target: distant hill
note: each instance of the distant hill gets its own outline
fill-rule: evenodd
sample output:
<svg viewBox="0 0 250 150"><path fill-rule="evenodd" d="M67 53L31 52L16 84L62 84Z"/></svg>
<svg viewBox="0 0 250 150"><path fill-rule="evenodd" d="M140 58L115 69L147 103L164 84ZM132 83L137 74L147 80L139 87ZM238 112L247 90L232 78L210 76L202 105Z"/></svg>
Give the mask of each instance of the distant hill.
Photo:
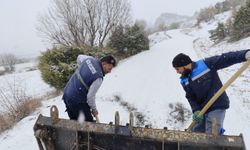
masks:
<svg viewBox="0 0 250 150"><path fill-rule="evenodd" d="M170 13L164 13L160 15L156 20L154 26L156 27L163 24L167 25L171 25L173 23L177 23L186 21L192 17L190 17L181 15Z"/></svg>

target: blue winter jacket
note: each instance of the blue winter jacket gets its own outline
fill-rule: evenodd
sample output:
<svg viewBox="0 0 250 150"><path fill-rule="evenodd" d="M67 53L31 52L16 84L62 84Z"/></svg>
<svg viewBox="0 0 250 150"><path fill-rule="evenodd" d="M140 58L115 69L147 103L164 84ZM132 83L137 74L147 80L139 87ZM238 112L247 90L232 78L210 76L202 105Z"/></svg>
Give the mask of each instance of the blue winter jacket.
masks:
<svg viewBox="0 0 250 150"><path fill-rule="evenodd" d="M245 54L248 50L243 50L241 51L240 51L225 53L219 56L215 56L207 58L204 60L200 60L196 62L193 63L192 71L189 77L181 77L181 83L186 93L186 97L188 100L191 106L193 112L198 111L196 110L201 110L218 90L222 87L222 83L218 75L217 70L225 68L234 64L239 63L246 61ZM225 109L229 108L229 99L225 91L215 102L208 110L207 112L209 112L216 109Z"/></svg>
<svg viewBox="0 0 250 150"><path fill-rule="evenodd" d="M104 73L102 68L101 63L98 59L92 57L88 57L90 58L85 59L77 69L73 75L72 75L65 88L64 89L64 94L62 99L65 100L67 100L68 103L85 103L87 102L87 98L88 90L92 83L98 78L102 78L104 77Z"/></svg>

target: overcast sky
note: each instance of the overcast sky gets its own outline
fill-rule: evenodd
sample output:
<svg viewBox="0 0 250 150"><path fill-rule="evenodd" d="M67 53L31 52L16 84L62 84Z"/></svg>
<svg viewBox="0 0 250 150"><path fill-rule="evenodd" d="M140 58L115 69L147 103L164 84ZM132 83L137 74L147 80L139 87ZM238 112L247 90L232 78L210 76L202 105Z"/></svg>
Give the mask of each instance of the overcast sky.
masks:
<svg viewBox="0 0 250 150"><path fill-rule="evenodd" d="M0 54L7 53L14 53L19 56L26 57L30 57L37 56L48 47L37 34L37 32L35 28L37 24L37 19L38 15L46 11L49 5L50 0L1 0L0 9ZM195 11L206 6L220 2L224 0L130 0L132 8L132 14L134 19L145 19L148 23L153 24L156 18L162 13L168 12L173 13L179 13L177 14L192 16Z"/></svg>
<svg viewBox="0 0 250 150"><path fill-rule="evenodd" d="M215 3L225 1L223 0L131 0L132 7L132 11L134 18L139 18L143 19L152 24L154 23L155 19L161 15L163 13L167 12L172 13L176 13L181 15L192 16L195 12L196 11L207 6L214 5Z"/></svg>

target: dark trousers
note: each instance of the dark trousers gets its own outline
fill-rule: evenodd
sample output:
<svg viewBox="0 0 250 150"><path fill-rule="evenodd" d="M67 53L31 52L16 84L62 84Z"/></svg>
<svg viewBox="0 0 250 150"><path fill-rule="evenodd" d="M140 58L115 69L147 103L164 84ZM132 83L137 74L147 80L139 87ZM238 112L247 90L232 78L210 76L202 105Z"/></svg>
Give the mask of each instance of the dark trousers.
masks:
<svg viewBox="0 0 250 150"><path fill-rule="evenodd" d="M218 133L220 133L222 135L224 133L225 129L223 129L223 124L225 116L226 110L224 109L218 109L214 110L205 114L204 117L203 121L199 124L196 124L193 129L194 132L201 132L212 133L212 119L215 118L217 122Z"/></svg>
<svg viewBox="0 0 250 150"><path fill-rule="evenodd" d="M64 98L64 102L66 106L66 110L70 119L73 120L78 120L78 118L81 112L85 115L85 121L93 122L93 117L91 113L89 105L86 103L72 103L68 100L65 100Z"/></svg>

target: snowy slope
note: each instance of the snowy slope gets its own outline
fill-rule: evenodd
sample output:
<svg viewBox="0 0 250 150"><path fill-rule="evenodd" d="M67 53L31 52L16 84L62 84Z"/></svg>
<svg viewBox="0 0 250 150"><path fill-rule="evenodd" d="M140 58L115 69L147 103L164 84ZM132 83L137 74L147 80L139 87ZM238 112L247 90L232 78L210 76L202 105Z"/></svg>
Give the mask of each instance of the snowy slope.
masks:
<svg viewBox="0 0 250 150"><path fill-rule="evenodd" d="M113 70L112 74L108 75L104 82L104 83L97 95L99 97L111 97L116 94L137 108L139 112L143 112L147 115L147 119L150 120L148 123L153 125L153 127L163 127L167 125L168 116L169 104L179 102L187 104L187 102L184 97L184 93L179 91L182 91L182 87L178 85L179 81L178 76L173 68L172 69L171 63L172 59L177 53L192 49L192 38L188 36L183 35L177 29L176 31L167 32L172 38L161 42L155 45L149 50L121 62L118 67ZM194 51L188 51L187 53L194 57L195 57ZM179 41L183 41L180 45Z"/></svg>
<svg viewBox="0 0 250 150"><path fill-rule="evenodd" d="M19 64L15 65L15 73L11 74L7 74L0 76L0 89L1 95L3 92L6 97L7 95L10 100L13 100L12 94L14 94L11 92L23 91L23 94L27 96L34 97L39 97L43 96L48 92L49 92L54 89L44 82L41 78L41 74L39 70L37 70L37 63L35 62L31 62L27 63ZM3 108L0 104L0 112L1 110L2 112Z"/></svg>
<svg viewBox="0 0 250 150"><path fill-rule="evenodd" d="M185 29L179 30L174 30L158 34L159 41L155 41L152 45L150 49L132 57L121 61L118 65L112 72L106 76L102 86L97 94L97 105L100 114L99 117L101 122L107 123L113 121L115 111L119 110L122 125L128 122L129 110L133 110L134 113L144 115L144 124L149 124L156 128L162 128L166 126L170 129L185 130L191 121L191 114L187 111L185 112L187 121L181 122L176 121L170 114L173 111L171 106L176 106L179 102L185 108L190 110L189 104L185 98L183 89L179 83L179 75L177 75L171 64L172 58L177 54L181 52L188 54L195 60L201 57L206 57L228 51L236 50L245 48L249 48L249 38L232 44L222 43L214 46L208 38L208 29L213 29L216 23L210 23L202 26L202 28ZM226 115L225 124L226 134L231 134L238 135L242 132L247 146L250 149L250 100L249 77L250 73L249 70L227 90L231 102L231 106ZM0 149L9 150L14 150L21 147L28 150L38 149L33 134L32 127L39 113L48 115L50 105L56 105L59 109L61 118L68 118L64 111L65 109L60 97L57 98L44 102L43 106L30 116L24 119L20 122L12 129L3 133L0 137ZM219 72L224 83L241 65L235 65ZM151 35L151 38L156 37L156 35Z"/></svg>

